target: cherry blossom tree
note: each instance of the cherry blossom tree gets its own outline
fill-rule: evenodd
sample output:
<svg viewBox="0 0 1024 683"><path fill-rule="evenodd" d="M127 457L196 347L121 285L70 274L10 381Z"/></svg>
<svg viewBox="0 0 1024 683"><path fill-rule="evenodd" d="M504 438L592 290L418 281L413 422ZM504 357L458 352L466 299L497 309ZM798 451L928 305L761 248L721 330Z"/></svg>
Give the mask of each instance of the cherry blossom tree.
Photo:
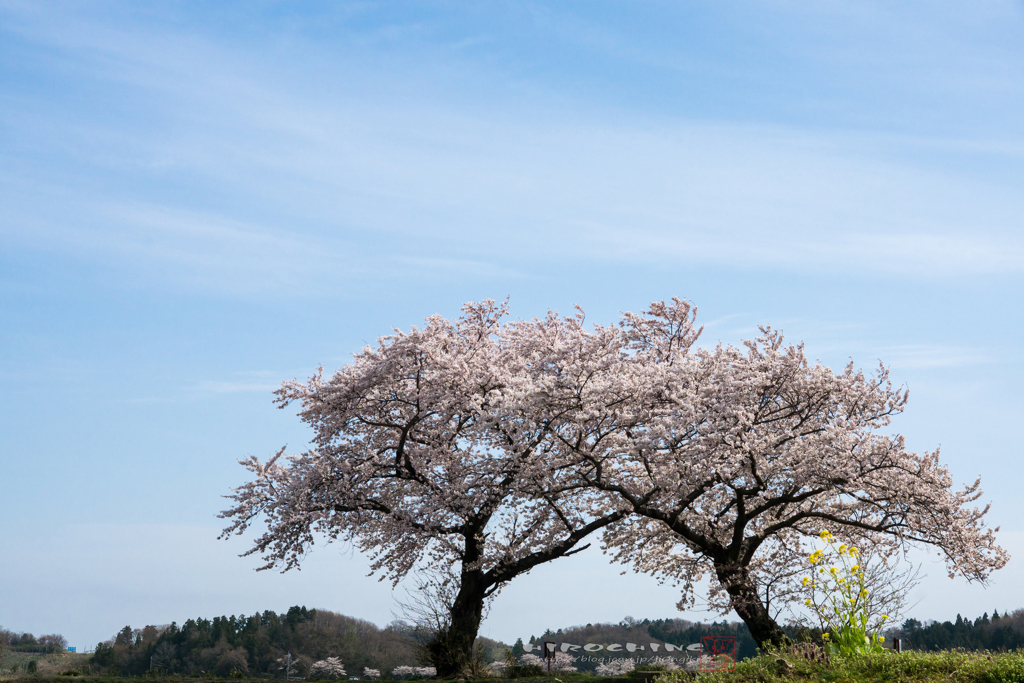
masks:
<svg viewBox="0 0 1024 683"><path fill-rule="evenodd" d="M374 570L396 582L422 565L452 570L448 616L434 656L440 676L456 674L469 661L485 603L506 582L540 564L579 551L587 535L601 529L606 549L618 560L683 586L681 608L693 603L697 581L709 577L711 605L737 611L759 643L781 643L785 637L768 608L766 591L802 564L809 541L826 528L880 557L894 557L914 544L933 548L945 557L950 575L983 582L1009 559L973 503L982 496L978 481L958 491L937 453L908 452L902 437L881 432L906 405L907 392L893 387L883 365L870 377L850 365L838 372L807 360L802 346L786 346L781 334L768 328L741 347L698 348L694 309L687 301L655 302L641 314L625 313L617 325L585 327L583 314L504 323L505 306L468 303L459 321L430 318L424 328L386 337L330 378L286 383L279 392L280 403L300 402L302 418L315 429L314 449L296 456L244 461L256 478L235 490L225 535L243 532L260 518L268 527L249 552L262 554L268 567L295 568L316 537L351 542L372 557Z"/></svg>
<svg viewBox="0 0 1024 683"><path fill-rule="evenodd" d="M437 674L435 667L398 666L392 670L391 677L397 679L403 679L412 677L421 678L434 678Z"/></svg>
<svg viewBox="0 0 1024 683"><path fill-rule="evenodd" d="M546 671L550 667L551 672L569 673L579 671L574 665L576 658L564 652L556 651L550 659L531 654L524 654L519 659L519 666L536 666L541 668Z"/></svg>
<svg viewBox="0 0 1024 683"><path fill-rule="evenodd" d="M488 302L466 305L461 319L429 318L422 329L394 333L356 355L354 361L327 379L319 371L308 383L288 382L278 392L280 405L301 404L300 416L315 432L313 450L285 458L283 450L264 463L253 457L243 462L255 478L233 492L234 506L221 515L233 521L222 536L242 532L261 519L267 528L247 554L262 554L266 568L294 569L317 538L351 543L371 557L373 570L396 583L417 568L430 567L443 584L434 596L446 596L447 618L427 650L441 677L454 676L472 662L474 644L486 602L507 582L543 563L581 551L584 538L625 516L602 491L579 489L571 473L552 470L550 453L559 443L555 430L573 405L547 398L537 364L549 361L553 351L543 338L543 325L516 324L504 329L505 306Z"/></svg>
<svg viewBox="0 0 1024 683"><path fill-rule="evenodd" d="M602 677L624 677L635 669L635 660L631 658L615 658L597 666L595 670L596 675Z"/></svg>
<svg viewBox="0 0 1024 683"><path fill-rule="evenodd" d="M979 481L957 491L937 451L920 454L906 450L904 438L880 433L905 406L908 392L893 387L883 365L870 377L850 365L838 372L807 360L802 346L786 346L780 333L767 328L740 349L721 345L712 349L696 349L691 308L678 299L672 305L655 304L642 316L625 315L619 334L582 332L571 322L562 322L566 336L586 336L574 343L596 358L620 357L615 363L592 362L585 395L575 377L562 375L552 381L552 392L582 396L579 414L561 424L561 467L576 472L582 489L613 493L633 514L606 530L604 541L617 560L631 563L639 570L680 582L684 591L680 609L693 602L695 582L710 577L712 606L736 610L759 643L780 643L786 637L769 612L759 589L804 563L809 540L826 528L885 558L914 545L931 547L945 557L949 574L983 582L1009 559L983 520L988 510L970 506L982 495Z"/></svg>
<svg viewBox="0 0 1024 683"><path fill-rule="evenodd" d="M328 658L313 663L310 667L309 678L314 679L326 679L343 678L347 675L343 664L339 658L333 657Z"/></svg>

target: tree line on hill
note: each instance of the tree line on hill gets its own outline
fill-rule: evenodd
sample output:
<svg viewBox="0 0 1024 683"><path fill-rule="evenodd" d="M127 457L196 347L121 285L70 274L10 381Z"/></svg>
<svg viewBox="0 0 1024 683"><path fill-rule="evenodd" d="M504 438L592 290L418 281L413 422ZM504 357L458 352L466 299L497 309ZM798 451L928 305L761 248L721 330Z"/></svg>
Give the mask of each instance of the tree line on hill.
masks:
<svg viewBox="0 0 1024 683"><path fill-rule="evenodd" d="M386 678L396 668L425 663L422 646L427 634L407 623L397 620L382 629L370 622L327 611L295 606L280 615L270 610L252 615L190 619L183 623L134 629L126 625L112 640L99 644L88 665L97 673L140 675L150 672L190 675L283 676L282 662L287 657L294 659L291 675L306 676L314 663L333 657L341 661L350 675L361 675L366 668L380 671ZM646 658L665 655L664 648L652 654L650 642L683 646L701 642L703 636L735 637L737 659L756 656L757 646L744 622L697 623L683 619L635 619L628 617L617 624L589 624L554 630L519 640L512 646L482 637L478 641L480 659L485 662L503 661L509 649L516 657L539 653L544 641L582 646L588 644L633 643L646 649L633 652L571 651L577 658L573 664L580 672L592 672L608 658ZM954 649L1002 651L1024 649L1024 609L1000 615L998 611L970 620L958 615L955 621L925 623L909 618L888 634L903 639L904 649L931 651ZM37 636L0 629L0 650L45 654L63 652L68 642L57 634ZM795 641L821 634L788 626L787 633ZM677 651L671 654L681 660L685 653Z"/></svg>
<svg viewBox="0 0 1024 683"><path fill-rule="evenodd" d="M707 636L721 636L735 638L737 659L756 656L757 645L745 623L720 621L707 624L681 619L647 619L639 620L628 617L617 624L587 624L553 631L549 629L539 636L531 636L528 642L540 647L543 642L556 642L559 649L562 643L581 645L589 643L606 645L610 643L643 645L646 649L633 652L619 651L611 653L605 651L587 652L581 649L573 652L578 658L574 665L580 672L592 672L606 659L630 657L636 659L670 656L681 662L687 657L696 656L685 652L666 653L663 647L656 651L649 649L652 642L684 647L701 642L701 638ZM524 643L519 641L513 647L513 653L519 657L525 651Z"/></svg>
<svg viewBox="0 0 1024 683"><path fill-rule="evenodd" d="M948 621L924 623L915 619L907 619L893 635L902 639L905 648L926 651L947 650L957 648L975 651L987 650L992 651L1005 651L1021 649L1024 645L1024 609L1019 609L1009 614L1000 615L996 609L990 618L987 612L982 616L971 621L958 614L955 622Z"/></svg>
<svg viewBox="0 0 1024 683"><path fill-rule="evenodd" d="M112 640L98 644L89 665L97 672L126 675L140 675L154 671L166 674L203 675L284 676L283 659L289 656L296 660L292 675L306 676L315 662L337 657L350 675L359 675L367 668L381 671L385 678L398 667L427 663L422 646L430 635L407 623L396 620L383 629L370 622L327 611L295 606L280 615L271 611L250 615L190 619L181 625L149 626L139 629L126 626ZM681 648L700 641L702 636L726 636L736 638L738 659L755 655L758 648L744 622L697 623L682 619L636 620L628 617L618 624L590 624L545 632L528 638L534 654L540 654L540 642L551 641L584 644L638 643L647 649L635 653L577 652L574 665L580 672L592 672L608 658L664 656L664 651L651 655L650 642L668 643ZM487 663L504 660L508 651L521 658L528 651L521 638L513 647L481 636L477 640L478 660ZM689 655L679 651L671 653L681 660Z"/></svg>
<svg viewBox="0 0 1024 683"><path fill-rule="evenodd" d="M545 631L541 636L531 636L527 642L535 645L535 652L545 642L565 643L582 645L586 643L633 643L647 646L647 650L630 653L619 651L614 654L620 657L647 658L664 654L664 647L657 654L650 651L649 642L666 643L683 646L698 643L706 636L735 637L737 660L757 656L758 647L745 623L724 621L707 624L678 619L639 620L628 617L618 624L597 624ZM987 613L971 621L958 614L955 621L923 623L915 619L907 619L900 627L889 630L889 641L894 637L902 638L903 650L936 651L958 648L973 651L1006 651L1024 649L1024 609L1000 615L997 609L990 617ZM609 653L603 651L587 653L578 650L572 654L592 656L579 657L574 666L581 671L593 671ZM811 638L820 642L821 630L790 624L784 627L787 635L794 643ZM513 652L518 656L526 651L522 640L513 645ZM682 653L671 653L677 657Z"/></svg>
<svg viewBox="0 0 1024 683"><path fill-rule="evenodd" d="M359 675L367 668L387 673L398 667L422 662L420 650L424 635L414 626L396 620L383 629L370 622L327 611L295 606L280 615L270 610L248 616L223 616L210 619L189 619L183 625L149 626L141 629L123 628L113 640L98 644L89 664L100 672L139 675L155 670L166 674L239 676L284 675L286 658L295 662L289 668L291 675L306 676L314 663L333 657L339 659L350 674ZM495 655L495 641L480 639L486 656Z"/></svg>
<svg viewBox="0 0 1024 683"><path fill-rule="evenodd" d="M6 650L19 652L49 654L55 653L65 650L67 643L66 639L58 634L50 634L37 637L30 633L20 633L0 628L0 653Z"/></svg>

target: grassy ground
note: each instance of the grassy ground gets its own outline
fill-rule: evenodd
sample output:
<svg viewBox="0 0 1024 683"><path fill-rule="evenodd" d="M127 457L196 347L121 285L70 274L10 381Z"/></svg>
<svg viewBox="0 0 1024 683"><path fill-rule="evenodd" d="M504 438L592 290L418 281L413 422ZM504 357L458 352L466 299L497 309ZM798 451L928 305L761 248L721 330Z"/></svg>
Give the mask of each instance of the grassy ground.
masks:
<svg viewBox="0 0 1024 683"><path fill-rule="evenodd" d="M702 683L808 683L821 681L827 683L1024 683L1024 651L1000 654L948 651L936 653L905 652L900 654L889 652L835 660L827 664L810 662L795 656L763 656L735 664L730 670L701 674L698 679ZM694 679L676 674L659 678L658 683L681 683Z"/></svg>
<svg viewBox="0 0 1024 683"><path fill-rule="evenodd" d="M726 671L702 673L696 676L681 672L661 676L656 683L755 683L956 683L1024 683L1024 651L1003 654L971 653L953 651L937 653L884 653L844 659L836 659L829 663L813 663L793 655L769 655L741 662ZM54 660L38 663L39 674L26 675L23 668L15 675L7 665L0 677L6 683L137 683L143 680L168 683L215 683L246 683L238 679L193 679L178 677L113 678L108 676L75 676L60 675L60 671L70 671L83 662L86 655L53 655ZM516 683L626 683L627 679L600 678L582 674L553 674L539 679L520 679ZM478 683L499 683L502 679L491 678ZM0 664L10 661L8 653ZM268 678L252 680L267 683Z"/></svg>

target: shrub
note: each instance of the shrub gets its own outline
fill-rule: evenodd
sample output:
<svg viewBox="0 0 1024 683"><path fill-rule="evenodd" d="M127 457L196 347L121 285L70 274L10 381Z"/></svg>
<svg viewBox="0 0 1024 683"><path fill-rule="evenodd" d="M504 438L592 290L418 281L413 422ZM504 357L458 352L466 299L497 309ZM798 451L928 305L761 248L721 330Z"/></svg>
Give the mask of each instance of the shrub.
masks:
<svg viewBox="0 0 1024 683"><path fill-rule="evenodd" d="M814 643L806 642L792 645L787 650L787 654L802 658L810 662L815 662L823 664L830 664L830 657L826 650Z"/></svg>
<svg viewBox="0 0 1024 683"><path fill-rule="evenodd" d="M243 676L248 674L249 670L248 665L248 652L243 648L239 647L225 652L217 661L215 668L215 672L220 676L230 676L233 672L237 671Z"/></svg>
<svg viewBox="0 0 1024 683"><path fill-rule="evenodd" d="M506 667L506 678L533 678L543 676L545 672L541 666L534 664L527 664L525 665L517 665L513 667Z"/></svg>

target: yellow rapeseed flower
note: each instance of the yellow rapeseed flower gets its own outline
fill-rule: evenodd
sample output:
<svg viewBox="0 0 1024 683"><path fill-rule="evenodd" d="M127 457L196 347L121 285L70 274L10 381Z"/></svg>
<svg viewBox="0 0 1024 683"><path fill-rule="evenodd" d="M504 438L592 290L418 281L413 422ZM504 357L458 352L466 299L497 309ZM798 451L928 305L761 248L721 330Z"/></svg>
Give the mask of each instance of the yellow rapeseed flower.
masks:
<svg viewBox="0 0 1024 683"><path fill-rule="evenodd" d="M851 568L851 571L856 572L860 569L859 565L854 564Z"/></svg>
<svg viewBox="0 0 1024 683"><path fill-rule="evenodd" d="M825 540L831 537L830 531L826 530L822 530L820 534L820 538L824 540Z"/></svg>
<svg viewBox="0 0 1024 683"><path fill-rule="evenodd" d="M824 632L822 635L823 640L828 640L830 636L830 635L828 632Z"/></svg>
<svg viewBox="0 0 1024 683"><path fill-rule="evenodd" d="M802 581L803 585L806 586L810 583L810 578L808 577L804 577Z"/></svg>
<svg viewBox="0 0 1024 683"><path fill-rule="evenodd" d="M838 552L843 553L845 552L848 546L845 544L839 545Z"/></svg>
<svg viewBox="0 0 1024 683"><path fill-rule="evenodd" d="M805 605L810 606L812 601L809 598L805 600Z"/></svg>
<svg viewBox="0 0 1024 683"><path fill-rule="evenodd" d="M882 620L886 620L889 618L888 615L882 614L881 617Z"/></svg>
<svg viewBox="0 0 1024 683"><path fill-rule="evenodd" d="M880 642L884 642L885 641L885 637L884 636L880 636L879 639Z"/></svg>

